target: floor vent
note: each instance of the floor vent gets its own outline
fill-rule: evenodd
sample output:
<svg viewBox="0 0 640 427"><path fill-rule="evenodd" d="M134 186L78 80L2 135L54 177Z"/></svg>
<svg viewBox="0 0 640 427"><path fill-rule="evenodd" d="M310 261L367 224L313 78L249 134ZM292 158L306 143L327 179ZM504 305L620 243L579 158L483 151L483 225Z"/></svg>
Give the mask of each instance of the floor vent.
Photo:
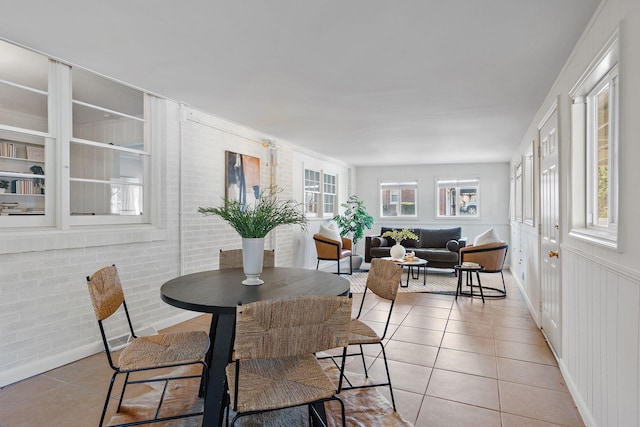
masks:
<svg viewBox="0 0 640 427"><path fill-rule="evenodd" d="M117 337L107 340L111 351L116 351L124 347L129 343L131 338L130 334ZM136 335L139 336L146 336L157 335L157 331L154 327L150 326L139 330Z"/></svg>

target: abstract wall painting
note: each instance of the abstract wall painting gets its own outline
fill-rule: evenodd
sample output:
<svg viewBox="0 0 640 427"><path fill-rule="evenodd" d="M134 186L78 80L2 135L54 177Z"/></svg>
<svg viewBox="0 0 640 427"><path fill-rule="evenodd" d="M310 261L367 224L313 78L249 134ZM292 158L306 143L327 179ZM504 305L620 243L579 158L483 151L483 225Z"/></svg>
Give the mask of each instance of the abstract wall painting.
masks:
<svg viewBox="0 0 640 427"><path fill-rule="evenodd" d="M254 157L229 151L226 151L226 182L225 197L229 200L238 201L243 205L253 205L260 195L260 158Z"/></svg>

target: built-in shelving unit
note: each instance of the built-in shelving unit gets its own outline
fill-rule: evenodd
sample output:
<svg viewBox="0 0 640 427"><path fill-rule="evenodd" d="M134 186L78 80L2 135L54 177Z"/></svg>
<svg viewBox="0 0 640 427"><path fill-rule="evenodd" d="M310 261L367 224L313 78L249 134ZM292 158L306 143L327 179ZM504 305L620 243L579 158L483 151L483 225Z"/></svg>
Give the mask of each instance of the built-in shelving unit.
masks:
<svg viewBox="0 0 640 427"><path fill-rule="evenodd" d="M44 215L45 181L44 165L45 165L44 145L10 140L0 139L0 215Z"/></svg>

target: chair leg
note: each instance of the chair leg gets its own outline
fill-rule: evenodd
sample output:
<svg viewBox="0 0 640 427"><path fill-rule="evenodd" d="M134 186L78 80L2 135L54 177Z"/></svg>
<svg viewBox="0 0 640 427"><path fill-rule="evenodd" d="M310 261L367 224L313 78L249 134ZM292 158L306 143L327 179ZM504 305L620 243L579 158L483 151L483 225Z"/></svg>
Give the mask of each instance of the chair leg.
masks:
<svg viewBox="0 0 640 427"><path fill-rule="evenodd" d="M118 405L117 410L117 412L120 412L121 406L125 392L129 377L130 372L127 372L125 378L121 394Z"/></svg>
<svg viewBox="0 0 640 427"><path fill-rule="evenodd" d="M337 264L337 274L340 275L340 263L341 259L339 258L338 257Z"/></svg>
<svg viewBox="0 0 640 427"><path fill-rule="evenodd" d="M392 405L395 413L396 407L391 381L389 369L387 361L386 354L383 343L381 342L380 344L382 349L384 364L385 362L385 367L387 375L389 389L392 402Z"/></svg>
<svg viewBox="0 0 640 427"><path fill-rule="evenodd" d="M352 260L352 256L350 256L349 259L350 266L350 270L349 274L352 275L353 273Z"/></svg>
<svg viewBox="0 0 640 427"><path fill-rule="evenodd" d="M207 388L208 376L207 377L208 369L208 365L204 362L199 362L202 364L203 368L202 367L202 372L198 397L204 397Z"/></svg>
<svg viewBox="0 0 640 427"><path fill-rule="evenodd" d="M362 345L359 345L360 349L360 353L362 360L364 371L365 377L368 378L368 374L365 360L363 352L363 348Z"/></svg>
<svg viewBox="0 0 640 427"><path fill-rule="evenodd" d="M108 389L107 396L106 394L105 402L100 421L99 426L100 427L104 426L103 425L111 395L115 379L118 373L114 372L111 379Z"/></svg>
<svg viewBox="0 0 640 427"><path fill-rule="evenodd" d="M319 266L319 263L320 259L317 260L316 270L318 270Z"/></svg>

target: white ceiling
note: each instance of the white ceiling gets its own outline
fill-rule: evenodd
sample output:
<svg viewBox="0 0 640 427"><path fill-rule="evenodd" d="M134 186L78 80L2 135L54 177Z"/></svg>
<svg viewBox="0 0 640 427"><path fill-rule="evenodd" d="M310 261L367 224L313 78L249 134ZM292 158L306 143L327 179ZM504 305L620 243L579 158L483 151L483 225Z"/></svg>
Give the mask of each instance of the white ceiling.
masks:
<svg viewBox="0 0 640 427"><path fill-rule="evenodd" d="M299 0L113 0L107 1L67 0L0 0L0 37L156 93L271 135L275 139L297 144L355 165L451 163L508 161L600 0L323 0L314 2Z"/></svg>

